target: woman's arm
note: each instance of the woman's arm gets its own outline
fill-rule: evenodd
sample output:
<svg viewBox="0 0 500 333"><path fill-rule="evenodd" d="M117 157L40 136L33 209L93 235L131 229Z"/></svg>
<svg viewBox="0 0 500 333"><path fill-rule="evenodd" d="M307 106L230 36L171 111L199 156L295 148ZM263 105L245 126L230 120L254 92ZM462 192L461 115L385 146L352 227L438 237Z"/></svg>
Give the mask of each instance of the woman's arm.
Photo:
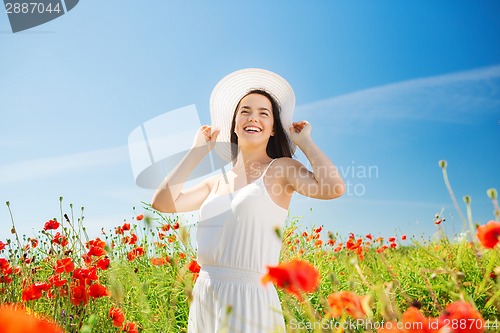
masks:
<svg viewBox="0 0 500 333"><path fill-rule="evenodd" d="M182 191L182 189L187 178L193 170L214 146L219 130L213 131L210 126L205 125L200 128L197 133L192 148L181 161L166 177L160 185L153 196L151 204L154 209L164 212L175 213L197 210L201 205L208 195L214 182L215 177L208 178L197 185L191 188Z"/></svg>
<svg viewBox="0 0 500 333"><path fill-rule="evenodd" d="M289 162L292 167L293 172L287 172L286 182L297 192L308 197L322 199L333 199L341 196L345 191L345 186L341 176L336 167L332 162L319 148L312 139L310 134L312 127L306 120L299 122L294 122L290 128L290 136L292 140L304 153L310 162L313 172L311 172L298 161L291 159Z"/></svg>

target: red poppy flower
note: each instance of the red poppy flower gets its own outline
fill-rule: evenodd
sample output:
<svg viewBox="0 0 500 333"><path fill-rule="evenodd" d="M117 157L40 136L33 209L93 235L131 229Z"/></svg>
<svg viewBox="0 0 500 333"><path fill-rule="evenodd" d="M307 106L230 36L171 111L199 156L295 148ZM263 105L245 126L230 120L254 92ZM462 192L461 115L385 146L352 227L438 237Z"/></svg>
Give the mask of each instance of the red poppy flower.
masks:
<svg viewBox="0 0 500 333"><path fill-rule="evenodd" d="M167 257L165 258L151 258L151 260L150 260L152 265L159 266L164 265L169 263L169 258Z"/></svg>
<svg viewBox="0 0 500 333"><path fill-rule="evenodd" d="M88 282L89 281L94 281L98 280L97 272L97 268L93 266L89 268L80 268L76 269L73 273L73 277L74 279L78 279L84 283Z"/></svg>
<svg viewBox="0 0 500 333"><path fill-rule="evenodd" d="M123 231L129 231L131 229L130 224L131 223L124 223L122 226Z"/></svg>
<svg viewBox="0 0 500 333"><path fill-rule="evenodd" d="M63 279L63 280L60 279L60 275L53 275L49 277L48 280L52 286L59 287L63 286L67 281L67 279Z"/></svg>
<svg viewBox="0 0 500 333"><path fill-rule="evenodd" d="M138 239L137 235L135 234L131 234L131 236L128 240L128 244L132 245L136 244L136 243Z"/></svg>
<svg viewBox="0 0 500 333"><path fill-rule="evenodd" d="M44 225L44 230L54 230L59 228L60 224L55 220L48 220Z"/></svg>
<svg viewBox="0 0 500 333"><path fill-rule="evenodd" d="M403 240L403 241L407 239L407 238L406 234L405 234L401 236L401 240Z"/></svg>
<svg viewBox="0 0 500 333"><path fill-rule="evenodd" d="M88 294L85 285L72 285L70 289L70 300L73 305L86 305L88 301Z"/></svg>
<svg viewBox="0 0 500 333"><path fill-rule="evenodd" d="M144 250L142 247L138 247L133 249L127 253L127 258L130 262L131 261L140 256L144 255Z"/></svg>
<svg viewBox="0 0 500 333"><path fill-rule="evenodd" d="M135 323L128 321L127 321L123 327L123 331L129 333L138 333L138 327Z"/></svg>
<svg viewBox="0 0 500 333"><path fill-rule="evenodd" d="M500 239L500 223L492 220L486 224L478 227L476 233L477 237L483 246L487 248L492 249L499 243Z"/></svg>
<svg viewBox="0 0 500 333"><path fill-rule="evenodd" d="M372 240L373 240L373 236L371 234L367 234L366 236L365 234L365 238Z"/></svg>
<svg viewBox="0 0 500 333"><path fill-rule="evenodd" d="M0 243L0 251L1 251L5 248L7 244L2 242L1 240Z"/></svg>
<svg viewBox="0 0 500 333"><path fill-rule="evenodd" d="M140 214L136 216L136 220L140 221L144 219L144 215L142 214Z"/></svg>
<svg viewBox="0 0 500 333"><path fill-rule="evenodd" d="M38 246L39 242L36 238L29 238L29 240L31 244L32 248L36 248Z"/></svg>
<svg viewBox="0 0 500 333"><path fill-rule="evenodd" d="M161 228L161 230L167 232L169 231L171 227L170 224L163 224Z"/></svg>
<svg viewBox="0 0 500 333"><path fill-rule="evenodd" d="M320 233L322 230L322 226L321 226L314 230L315 232L316 233Z"/></svg>
<svg viewBox="0 0 500 333"><path fill-rule="evenodd" d="M382 246L376 250L377 253L381 253L387 249L388 247L389 246L384 245Z"/></svg>
<svg viewBox="0 0 500 333"><path fill-rule="evenodd" d="M6 273L7 275L6 270L10 267L11 267L9 262L8 260L4 258L0 258L0 267L5 275Z"/></svg>
<svg viewBox="0 0 500 333"><path fill-rule="evenodd" d="M188 269L193 273L199 273L201 268L197 261L193 259L190 263L189 262Z"/></svg>
<svg viewBox="0 0 500 333"><path fill-rule="evenodd" d="M124 234L124 231L121 226L119 226L115 228L115 234Z"/></svg>
<svg viewBox="0 0 500 333"><path fill-rule="evenodd" d="M74 264L72 260L72 258L68 257L56 261L56 266L54 267L56 275L57 274L64 272L71 272L75 269Z"/></svg>
<svg viewBox="0 0 500 333"><path fill-rule="evenodd" d="M25 301L35 300L41 298L42 296L42 290L41 290L34 285L32 284L25 288L22 292L22 300Z"/></svg>
<svg viewBox="0 0 500 333"><path fill-rule="evenodd" d="M280 288L296 296L300 300L302 300L301 293L306 292L306 293L313 292L316 290L319 284L319 274L316 268L311 264L309 262L297 259L293 259L293 261L281 263L275 267L268 267L268 272L262 279L262 283L272 282Z"/></svg>
<svg viewBox="0 0 500 333"><path fill-rule="evenodd" d="M102 297L107 296L110 294L108 290L102 285L98 283L94 283L96 284L92 284L89 288L89 295L95 298L99 298Z"/></svg>
<svg viewBox="0 0 500 333"><path fill-rule="evenodd" d="M426 333L437 332L437 326L432 326L429 319L422 314L420 310L415 307L411 306L403 313L402 317L402 321L404 325L404 333Z"/></svg>
<svg viewBox="0 0 500 333"><path fill-rule="evenodd" d="M356 239L352 238L348 238L350 239L346 242L346 248L350 250L354 250L358 248L362 245L363 240L360 238L356 240L356 242L353 241Z"/></svg>
<svg viewBox="0 0 500 333"><path fill-rule="evenodd" d="M45 333L63 333L64 329L59 326L55 323L48 319L37 315L29 314L22 306L4 305L0 305L0 332L19 333L44 332Z"/></svg>
<svg viewBox="0 0 500 333"><path fill-rule="evenodd" d="M60 245L63 247L65 247L68 243L67 237L66 237L62 235L58 232L53 236L52 243Z"/></svg>
<svg viewBox="0 0 500 333"><path fill-rule="evenodd" d="M98 260L96 266L102 270L107 270L109 267L110 263L110 259L107 257L105 257Z"/></svg>
<svg viewBox="0 0 500 333"><path fill-rule="evenodd" d="M172 226L172 229L176 230L180 228L180 226L179 222L175 222Z"/></svg>
<svg viewBox="0 0 500 333"><path fill-rule="evenodd" d="M103 249L106 247L106 242L105 242L99 238L98 238L91 240L86 243L86 248L89 249L93 247L99 247Z"/></svg>
<svg viewBox="0 0 500 333"><path fill-rule="evenodd" d="M359 319L364 318L366 315L365 306L363 305L367 299L366 300L366 296L359 296L354 293L345 291L330 294L327 299L330 309L329 313L334 317L338 317L342 316L344 312L354 318Z"/></svg>
<svg viewBox="0 0 500 333"><path fill-rule="evenodd" d="M111 309L110 307L109 315L111 318L115 327L121 328L125 320L125 316L122 310L119 308L112 307Z"/></svg>
<svg viewBox="0 0 500 333"><path fill-rule="evenodd" d="M97 246L92 246L89 250L87 254L90 256L94 256L99 257L104 255L107 253L105 249Z"/></svg>
<svg viewBox="0 0 500 333"><path fill-rule="evenodd" d="M480 333L484 332L486 328L485 323L481 315L470 303L462 301L458 301L447 305L443 314L439 317L440 323L448 325L447 328L452 328L454 333ZM465 325L452 326L454 323L465 323Z"/></svg>

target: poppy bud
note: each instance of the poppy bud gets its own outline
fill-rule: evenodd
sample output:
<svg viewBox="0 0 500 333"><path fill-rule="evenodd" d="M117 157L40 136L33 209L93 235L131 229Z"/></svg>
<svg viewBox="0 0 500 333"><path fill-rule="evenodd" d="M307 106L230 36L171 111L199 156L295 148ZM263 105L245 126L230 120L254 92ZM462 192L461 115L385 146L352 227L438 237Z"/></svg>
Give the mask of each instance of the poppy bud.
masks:
<svg viewBox="0 0 500 333"><path fill-rule="evenodd" d="M442 168L446 168L447 166L447 161L445 160L440 160L439 162L439 166Z"/></svg>
<svg viewBox="0 0 500 333"><path fill-rule="evenodd" d="M467 195L463 197L464 202L468 205L469 204L471 203L471 197Z"/></svg>
<svg viewBox="0 0 500 333"><path fill-rule="evenodd" d="M490 199L493 200L497 199L498 197L497 192L495 188L491 188L487 190L487 194Z"/></svg>

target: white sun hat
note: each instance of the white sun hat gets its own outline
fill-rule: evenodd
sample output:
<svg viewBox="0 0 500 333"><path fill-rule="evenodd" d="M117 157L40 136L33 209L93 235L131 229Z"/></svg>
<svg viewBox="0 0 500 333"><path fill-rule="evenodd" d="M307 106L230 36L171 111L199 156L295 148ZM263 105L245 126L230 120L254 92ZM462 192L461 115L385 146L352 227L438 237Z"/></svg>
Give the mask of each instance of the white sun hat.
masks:
<svg viewBox="0 0 500 333"><path fill-rule="evenodd" d="M212 126L213 129L219 129L220 133L217 138L217 143L214 148L217 154L225 161L231 162L231 146L230 139L231 124L236 107L240 100L251 91L256 90L263 90L270 94L275 100L280 108L280 117L283 128L288 140L292 154L293 154L296 148L295 144L289 139L289 129L292 123L292 116L295 105L295 95L291 86L285 79L273 72L267 70L256 68L249 68L236 71L226 76L219 81L213 90L210 99L210 111Z"/></svg>

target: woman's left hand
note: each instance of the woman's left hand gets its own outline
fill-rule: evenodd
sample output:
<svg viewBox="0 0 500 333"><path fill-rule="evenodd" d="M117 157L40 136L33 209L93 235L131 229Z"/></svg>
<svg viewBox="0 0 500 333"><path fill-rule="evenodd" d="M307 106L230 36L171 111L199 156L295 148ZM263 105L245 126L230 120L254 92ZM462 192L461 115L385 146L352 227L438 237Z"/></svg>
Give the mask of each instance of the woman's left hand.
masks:
<svg viewBox="0 0 500 333"><path fill-rule="evenodd" d="M310 138L310 134L312 129L312 127L309 122L308 122L304 120L297 122L293 122L289 129L290 133L290 139L298 146L299 146L306 140Z"/></svg>

